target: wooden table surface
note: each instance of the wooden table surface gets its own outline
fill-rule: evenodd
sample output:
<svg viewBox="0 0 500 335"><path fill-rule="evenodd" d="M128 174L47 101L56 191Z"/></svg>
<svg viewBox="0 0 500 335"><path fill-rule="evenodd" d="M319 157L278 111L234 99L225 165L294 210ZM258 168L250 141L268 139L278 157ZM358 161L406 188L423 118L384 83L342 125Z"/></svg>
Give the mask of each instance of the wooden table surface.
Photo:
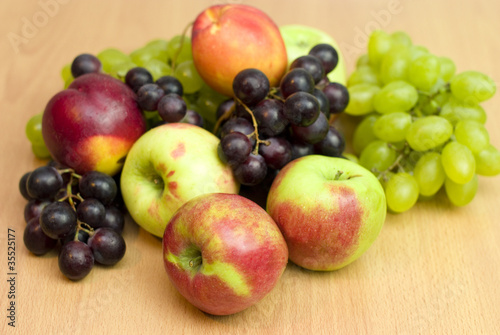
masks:
<svg viewBox="0 0 500 335"><path fill-rule="evenodd" d="M408 213L388 216L380 235L372 247L356 262L333 273L312 273L290 264L274 290L258 304L236 315L225 317L208 316L187 303L169 282L162 263L161 241L142 230L131 220L127 221L124 234L128 249L125 258L114 268L97 267L81 282L70 282L59 272L56 252L38 258L28 252L22 242L24 200L17 191L18 180L24 173L45 163L34 158L24 132L25 124L31 116L42 111L46 103L62 86L59 70L78 54L84 52L96 53L110 46L129 52L155 38L170 38L177 34L205 8L217 1L96 1L58 1L50 16L40 17L41 3L55 3L55 0L30 1L2 0L0 4L0 98L1 138L0 211L1 219L0 242L0 334L189 334L193 333L284 334L496 334L500 326L500 203L500 178L480 177L478 194L471 204L462 208L453 207L443 196L432 202L420 203ZM278 25L297 23L314 26L331 33L340 44L347 60L349 74L365 46L366 32L378 26L389 31L404 30L411 35L415 43L427 46L433 53L452 57L460 71L474 69L487 73L496 81L500 81L500 22L498 18L500 3L496 0L468 1L353 0L263 1L233 1L225 2L252 4L269 14ZM16 230L16 329L9 328L6 317L8 305L7 228ZM487 128L493 145L500 148L500 95L483 104L488 114ZM12 33L22 36L22 25L27 21L40 20L38 30L25 32L26 39L15 47L7 37Z"/></svg>

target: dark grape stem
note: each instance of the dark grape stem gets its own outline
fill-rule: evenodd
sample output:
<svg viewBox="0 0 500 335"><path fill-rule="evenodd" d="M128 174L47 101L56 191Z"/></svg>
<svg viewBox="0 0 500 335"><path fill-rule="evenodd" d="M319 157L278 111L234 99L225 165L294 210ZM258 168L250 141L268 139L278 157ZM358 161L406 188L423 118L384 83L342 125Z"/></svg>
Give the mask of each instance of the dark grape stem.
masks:
<svg viewBox="0 0 500 335"><path fill-rule="evenodd" d="M282 102L285 102L285 99L277 94L278 90L278 88L274 87L272 87L268 95L270 98L278 100Z"/></svg>
<svg viewBox="0 0 500 335"><path fill-rule="evenodd" d="M179 49L176 52L172 58L171 66L172 72L173 73L177 64L176 65L176 61L181 51L184 44L185 36L186 36L189 29L193 26L194 22L190 22L184 29L181 36L180 45Z"/></svg>
<svg viewBox="0 0 500 335"><path fill-rule="evenodd" d="M234 99L243 106L246 111L251 115L252 121L255 131L247 136L250 138L254 135L255 135L256 142L255 147L252 153L257 156L259 152L259 146L261 143L265 145L269 145L270 143L271 142L265 140L261 140L259 137L258 128L258 124L254 115L250 108L243 103L239 98L235 97Z"/></svg>
<svg viewBox="0 0 500 335"><path fill-rule="evenodd" d="M230 109L225 112L217 121L215 125L212 133L216 135L217 135L217 132L221 125L225 120L229 119L235 110L236 105L234 105L230 107Z"/></svg>

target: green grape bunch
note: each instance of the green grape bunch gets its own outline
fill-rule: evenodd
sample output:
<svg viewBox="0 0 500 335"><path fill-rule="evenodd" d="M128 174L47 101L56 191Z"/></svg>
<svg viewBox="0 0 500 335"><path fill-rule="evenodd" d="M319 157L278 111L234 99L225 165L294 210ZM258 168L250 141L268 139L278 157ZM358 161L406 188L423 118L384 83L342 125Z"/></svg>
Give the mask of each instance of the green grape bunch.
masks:
<svg viewBox="0 0 500 335"><path fill-rule="evenodd" d="M442 188L453 205L464 206L474 199L478 186L478 176L494 176L500 174L500 151L492 145L485 125L487 117L481 103L493 97L496 91L496 85L490 77L477 71L456 72L456 66L450 58L435 55L423 46L414 45L410 37L404 32L389 33L379 30L372 32L368 42L367 53L357 59L356 68L346 82L351 97L345 113L361 118L353 134L352 145L354 153L359 156L359 163L371 171L378 177L385 189L388 207L392 212L399 213L409 210L421 199L433 198Z"/></svg>

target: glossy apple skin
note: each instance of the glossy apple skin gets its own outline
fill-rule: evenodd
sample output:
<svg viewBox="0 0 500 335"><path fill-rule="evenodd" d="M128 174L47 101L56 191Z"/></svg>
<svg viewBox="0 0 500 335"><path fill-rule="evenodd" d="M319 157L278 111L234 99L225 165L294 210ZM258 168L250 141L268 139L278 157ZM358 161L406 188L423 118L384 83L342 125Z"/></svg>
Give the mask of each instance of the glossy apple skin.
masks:
<svg viewBox="0 0 500 335"><path fill-rule="evenodd" d="M130 150L121 174L121 192L128 211L136 223L152 234L162 238L166 226L175 211L186 202L199 195L207 193L238 193L239 185L233 175L231 168L220 161L217 152L219 140L216 136L204 129L194 125L179 123L171 123L151 129L138 140Z"/></svg>
<svg viewBox="0 0 500 335"><path fill-rule="evenodd" d="M361 166L346 159L314 155L310 155L295 160L286 165L279 173L272 184L267 201L267 210L280 228L287 242L291 261L300 266L310 270L330 271L342 268L360 257L372 244L378 236L386 217L386 201L383 189L376 177L369 171ZM338 171L344 172L335 180Z"/></svg>
<svg viewBox="0 0 500 335"><path fill-rule="evenodd" d="M42 125L42 132L45 143L52 156L57 162L74 169L80 174L94 170L113 175L117 173L123 165L125 157L132 145L146 130L145 120L136 102L135 93L122 82L110 76L103 74L92 73L80 76L73 81L68 88L56 94L48 103L43 114Z"/></svg>
<svg viewBox="0 0 500 335"><path fill-rule="evenodd" d="M206 313L217 315L227 315L239 312L255 304L267 295L275 286L286 267L288 256L286 242L272 218L257 204L239 195L218 193L202 195L190 201L180 208L172 218L165 231L163 238L164 265L171 282L189 302Z"/></svg>
<svg viewBox="0 0 500 335"><path fill-rule="evenodd" d="M287 53L284 42L278 27L265 13L251 6L236 4L231 5L216 5L208 8L197 17L192 28L192 44L193 60L198 72L205 82L218 92L229 96L233 95L232 83L235 76L241 71L248 68L256 68L265 73L269 80L271 87L277 86L287 67Z"/></svg>

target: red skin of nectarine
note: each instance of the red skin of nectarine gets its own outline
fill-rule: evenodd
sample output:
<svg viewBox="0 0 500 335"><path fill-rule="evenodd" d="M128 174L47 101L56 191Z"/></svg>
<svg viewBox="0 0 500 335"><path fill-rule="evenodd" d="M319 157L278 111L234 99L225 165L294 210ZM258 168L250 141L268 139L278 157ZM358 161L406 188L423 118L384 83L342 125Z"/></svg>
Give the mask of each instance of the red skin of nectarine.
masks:
<svg viewBox="0 0 500 335"><path fill-rule="evenodd" d="M200 75L212 88L221 93L229 96L233 96L232 82L235 76L241 71L248 68L256 68L265 73L269 80L271 87L278 85L287 67L287 55L285 45L278 27L265 13L253 7L244 5L216 5L207 9L198 16L192 28L192 43L193 61Z"/></svg>
<svg viewBox="0 0 500 335"><path fill-rule="evenodd" d="M74 169L79 173L95 170L112 175L118 172L130 147L146 131L146 123L141 111L137 105L135 93L122 82L108 75L93 73L81 76L75 79L68 88L56 94L48 103L43 114L42 131L45 143L52 156L57 162Z"/></svg>

